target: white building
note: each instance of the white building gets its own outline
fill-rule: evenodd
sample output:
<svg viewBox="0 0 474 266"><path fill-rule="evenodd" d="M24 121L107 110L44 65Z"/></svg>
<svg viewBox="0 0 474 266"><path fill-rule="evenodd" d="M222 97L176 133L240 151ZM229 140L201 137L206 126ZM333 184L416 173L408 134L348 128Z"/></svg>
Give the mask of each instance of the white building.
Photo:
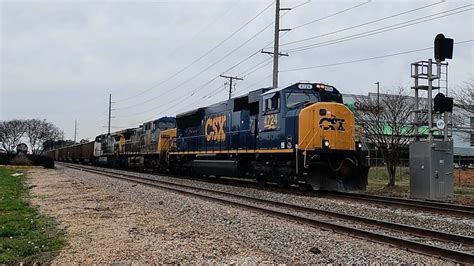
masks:
<svg viewBox="0 0 474 266"><path fill-rule="evenodd" d="M474 161L474 114L470 113L469 115L464 115L464 121L460 123L459 128L452 128L452 135L454 150L454 154L455 158L469 158ZM373 93L369 92L367 95L343 94L343 100L345 104L354 108L358 108L359 104L356 100L357 98L366 97L377 97L377 93ZM454 106L453 114L459 114L463 111L455 107ZM380 94L380 97L383 97L383 94Z"/></svg>

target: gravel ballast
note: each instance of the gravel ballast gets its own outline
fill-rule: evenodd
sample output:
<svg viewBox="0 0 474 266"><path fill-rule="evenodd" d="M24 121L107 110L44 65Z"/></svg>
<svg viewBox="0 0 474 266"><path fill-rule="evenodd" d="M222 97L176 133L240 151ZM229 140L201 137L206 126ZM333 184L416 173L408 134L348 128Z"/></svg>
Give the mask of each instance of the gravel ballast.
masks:
<svg viewBox="0 0 474 266"><path fill-rule="evenodd" d="M446 261L402 250L385 245L291 222L212 202L165 191L76 170L66 169L60 167L56 170L34 169L30 175L30 181L34 197L33 202L49 215L55 217L66 231L69 241L68 247L59 254L54 263L185 263L189 262L210 263L446 263Z"/></svg>
<svg viewBox="0 0 474 266"><path fill-rule="evenodd" d="M178 178L152 174L132 173L134 175L161 180L170 181L178 184L182 184L228 192L236 193L253 197L289 203L352 215L356 215L368 218L421 227L433 230L438 230L451 233L470 236L474 236L474 219L466 217L461 217L399 208L392 206L387 206L343 199L336 199L320 197L311 197L294 194L282 193L275 192L267 189L259 189L218 184L197 180ZM131 173L126 171L114 169L105 169L118 173Z"/></svg>

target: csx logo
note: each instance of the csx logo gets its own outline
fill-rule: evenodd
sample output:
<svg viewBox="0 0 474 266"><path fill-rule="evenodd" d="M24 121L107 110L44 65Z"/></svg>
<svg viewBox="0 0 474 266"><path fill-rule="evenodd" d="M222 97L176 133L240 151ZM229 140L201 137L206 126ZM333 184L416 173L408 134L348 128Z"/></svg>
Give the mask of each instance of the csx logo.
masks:
<svg viewBox="0 0 474 266"><path fill-rule="evenodd" d="M345 131L343 124L345 120L344 119L334 118L328 118L324 117L326 118L322 118L319 123L321 129L322 128L324 130L334 130Z"/></svg>
<svg viewBox="0 0 474 266"><path fill-rule="evenodd" d="M278 124L278 118L277 114L271 114L273 115L268 115L264 116L264 128L267 129L276 129Z"/></svg>
<svg viewBox="0 0 474 266"><path fill-rule="evenodd" d="M205 125L205 136L208 142L209 141L225 141L225 136L224 125L226 120L226 116L224 115L223 115L207 119Z"/></svg>

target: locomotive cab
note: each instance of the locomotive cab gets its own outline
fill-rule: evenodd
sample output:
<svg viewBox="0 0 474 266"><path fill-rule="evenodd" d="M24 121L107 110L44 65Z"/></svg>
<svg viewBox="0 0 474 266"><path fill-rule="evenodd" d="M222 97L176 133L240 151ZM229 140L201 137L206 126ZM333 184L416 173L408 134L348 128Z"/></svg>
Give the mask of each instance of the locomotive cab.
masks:
<svg viewBox="0 0 474 266"><path fill-rule="evenodd" d="M299 121L300 112L306 107L319 102L333 102L342 104L342 95L332 86L321 84L298 83L282 89L277 88L266 92L261 95L261 111L259 115L259 148L266 149L273 149L277 148L284 149L292 149L298 143Z"/></svg>
<svg viewBox="0 0 474 266"><path fill-rule="evenodd" d="M368 168L365 164L364 153L359 147L359 140L356 128L354 114L343 104L342 96L337 89L332 86L323 84L298 83L282 89L273 89L261 95L261 113L259 117L259 129L258 144L261 149L293 149L295 154L295 161L286 163L284 173L295 178L303 186L309 185L312 189L321 190L360 190L366 189Z"/></svg>

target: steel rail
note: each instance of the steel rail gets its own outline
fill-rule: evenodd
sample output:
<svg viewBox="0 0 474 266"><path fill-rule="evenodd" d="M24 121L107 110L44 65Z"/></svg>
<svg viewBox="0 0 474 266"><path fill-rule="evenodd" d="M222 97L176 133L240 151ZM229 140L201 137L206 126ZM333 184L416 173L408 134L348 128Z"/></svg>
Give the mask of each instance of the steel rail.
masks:
<svg viewBox="0 0 474 266"><path fill-rule="evenodd" d="M290 189L277 189L273 187L266 187L265 190L278 192L288 194L292 194L313 197L331 197L335 199L344 199L342 198L352 199L365 202L400 207L406 209L419 210L429 212L470 218L474 218L474 207L464 205L443 203L391 197L387 197L371 195L359 193L334 192L328 191L304 192L300 191L296 193ZM261 189L263 187L254 185L251 181L232 178L233 179L226 179L212 180L200 178L193 178L186 176L172 175L166 174L176 178L195 180L210 183L216 183L224 185L229 185L248 188ZM144 173L139 171L133 171L131 172ZM69 162L59 162L69 164ZM127 172L131 170L123 170ZM101 169L107 169L102 167L101 167Z"/></svg>
<svg viewBox="0 0 474 266"><path fill-rule="evenodd" d="M377 203L408 208L424 210L440 213L466 217L470 218L474 218L474 207L463 205L442 203L438 202L424 201L419 200L389 197L380 196L357 193L337 192L321 192L322 195L337 198L344 198L353 200L364 201L373 203Z"/></svg>
<svg viewBox="0 0 474 266"><path fill-rule="evenodd" d="M246 204L227 199L219 198L190 191L185 189L199 190L211 193L220 194L229 197L234 197L255 202L262 204L270 204L276 206L307 212L318 213L324 215L347 219L400 231L461 243L471 245L473 244L473 238L469 237L433 231L421 228L386 222L376 220L315 209L297 205L266 200L224 192L206 189L159 180L141 177L125 174L94 170L83 167L71 166L67 167L96 174L124 180L145 185L164 189L182 194L195 196L204 199L211 200L236 206L296 221L313 226L326 228L377 241L390 244L403 249L409 249L419 253L452 259L458 262L469 263L474 263L474 254L454 250L425 244L413 241L363 230L318 220L271 209ZM169 187L170 185L185 187L184 189ZM157 183L167 184L161 185Z"/></svg>

